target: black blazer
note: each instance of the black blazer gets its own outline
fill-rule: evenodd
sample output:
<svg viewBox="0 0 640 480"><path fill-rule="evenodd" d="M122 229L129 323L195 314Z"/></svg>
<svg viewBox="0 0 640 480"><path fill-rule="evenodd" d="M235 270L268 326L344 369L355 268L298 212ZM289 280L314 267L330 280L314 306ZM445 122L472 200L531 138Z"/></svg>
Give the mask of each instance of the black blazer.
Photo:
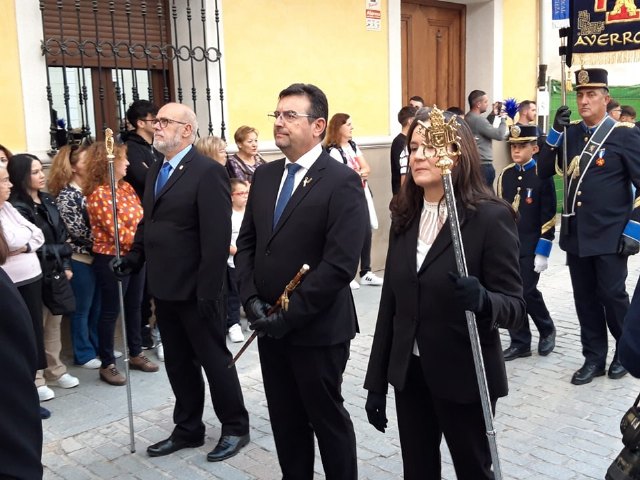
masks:
<svg viewBox="0 0 640 480"><path fill-rule="evenodd" d="M419 215L407 231L401 234L391 233L386 263L385 276L374 339L364 386L367 390L386 394L388 382L401 391L404 387L414 343L417 339L422 367L428 386L436 397L463 403L479 401L479 392L464 310L455 302L453 284L447 273L457 271L448 221L444 224L418 272L416 265L416 255L419 220ZM508 391L506 373L498 330L490 326L495 324L503 328L517 328L523 324L526 317L519 267L519 250L516 223L507 206L487 202L478 206L476 212L458 207L461 218L461 231L469 274L477 277L489 292L491 315L476 317L490 392L493 399L506 395Z"/></svg>
<svg viewBox="0 0 640 480"><path fill-rule="evenodd" d="M235 259L240 294L243 304L251 297L256 295L274 305L288 283L305 262L310 266L310 272L290 297L289 309L284 317L294 329L287 337L292 344L323 346L336 344L353 338L357 330L356 312L349 284L355 275L364 239L366 223L368 219L364 194L360 177L349 168L322 152L292 195L275 229L272 228L274 210L285 164L284 158L261 166L255 172L242 226L237 243L238 250Z"/></svg>
<svg viewBox="0 0 640 480"><path fill-rule="evenodd" d="M231 201L229 179L223 166L198 153L193 146L173 172L156 199L154 190L156 179L163 162L155 162L149 169L143 201L144 216L137 229L133 248L127 256L139 269L147 259L147 281L149 293L155 298L167 301L184 301L198 298L213 300L221 298L231 235Z"/></svg>

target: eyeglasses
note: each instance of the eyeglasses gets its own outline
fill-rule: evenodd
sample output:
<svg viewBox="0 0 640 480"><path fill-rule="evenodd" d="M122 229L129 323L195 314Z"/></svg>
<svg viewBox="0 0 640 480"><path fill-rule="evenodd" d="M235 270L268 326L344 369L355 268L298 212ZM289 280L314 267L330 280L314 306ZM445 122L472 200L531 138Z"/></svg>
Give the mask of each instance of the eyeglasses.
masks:
<svg viewBox="0 0 640 480"><path fill-rule="evenodd" d="M233 191L232 196L247 196L249 195L249 191L244 191L242 192L234 192Z"/></svg>
<svg viewBox="0 0 640 480"><path fill-rule="evenodd" d="M162 129L166 128L170 123L176 123L182 125L187 125L187 122L183 122L172 119L166 118L158 118L151 120L153 126L159 124Z"/></svg>
<svg viewBox="0 0 640 480"><path fill-rule="evenodd" d="M285 122L292 122L301 117L318 118L318 117L313 115L301 113L292 110L282 111L283 112L276 111L268 113L267 116L271 118L275 122L281 115Z"/></svg>

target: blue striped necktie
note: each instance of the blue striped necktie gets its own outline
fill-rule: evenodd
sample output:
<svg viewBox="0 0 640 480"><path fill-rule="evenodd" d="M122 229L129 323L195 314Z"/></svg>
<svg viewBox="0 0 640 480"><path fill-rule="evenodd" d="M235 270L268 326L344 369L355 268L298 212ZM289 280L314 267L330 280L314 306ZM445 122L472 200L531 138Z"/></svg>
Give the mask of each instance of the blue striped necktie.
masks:
<svg viewBox="0 0 640 480"><path fill-rule="evenodd" d="M287 174L275 207L273 222L273 228L275 228L293 192L294 186L295 173L302 167L294 162L287 165Z"/></svg>
<svg viewBox="0 0 640 480"><path fill-rule="evenodd" d="M161 168L157 178L156 186L155 191L156 198L160 192L167 182L172 168L171 164L167 161L165 161Z"/></svg>

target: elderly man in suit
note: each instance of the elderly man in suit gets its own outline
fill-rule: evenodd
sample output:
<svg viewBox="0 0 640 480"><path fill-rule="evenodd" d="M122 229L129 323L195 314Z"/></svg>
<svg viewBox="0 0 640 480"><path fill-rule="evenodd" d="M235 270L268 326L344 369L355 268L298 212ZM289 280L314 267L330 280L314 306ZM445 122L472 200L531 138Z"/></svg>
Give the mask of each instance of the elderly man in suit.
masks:
<svg viewBox="0 0 640 480"><path fill-rule="evenodd" d="M163 456L181 449L202 446L206 429L202 420L204 405L204 384L201 369L205 371L209 383L214 409L222 425L219 443L207 457L208 461L220 461L235 455L249 440L249 423L236 370L227 368L232 356L226 347L224 305L224 281L231 228L231 202L229 181L223 166L199 154L192 146L198 127L194 111L182 104L170 103L160 109L154 122L154 147L164 155L164 161L154 163L149 169L143 201L144 216L138 227L134 246L130 253L114 264L114 271L121 275L140 269L146 260L149 293L156 301L156 316L165 349L166 370L176 399L174 414L175 429L169 438L148 447L149 456Z"/></svg>
<svg viewBox="0 0 640 480"><path fill-rule="evenodd" d="M241 297L253 329L260 333L259 350L266 397L278 456L284 479L312 479L314 474L314 433L317 438L325 474L328 479L357 479L357 466L354 428L341 396L342 377L349 354L350 341L357 331L357 318L349 284L356 272L368 217L360 179L356 173L324 152L321 146L328 116L328 104L324 93L313 84L293 84L280 93L276 111L272 112L275 142L286 157L260 167L255 172L243 223L237 243L238 251L235 258ZM310 265L310 271L290 297L288 307L267 316L269 306L275 304L283 290L303 264Z"/></svg>

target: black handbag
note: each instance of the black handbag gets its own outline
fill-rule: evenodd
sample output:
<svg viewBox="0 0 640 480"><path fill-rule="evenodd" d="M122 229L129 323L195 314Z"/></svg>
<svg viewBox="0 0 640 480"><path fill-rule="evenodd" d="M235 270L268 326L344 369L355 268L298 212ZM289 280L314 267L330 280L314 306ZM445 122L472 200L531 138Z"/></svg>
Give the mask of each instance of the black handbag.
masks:
<svg viewBox="0 0 640 480"><path fill-rule="evenodd" d="M43 282L42 299L45 306L55 315L68 315L73 313L76 308L75 296L70 283L66 276L62 266L62 262L57 249L52 249L55 256L52 267L43 273ZM43 257L46 259L45 245L43 246ZM47 264L46 260L42 264Z"/></svg>

